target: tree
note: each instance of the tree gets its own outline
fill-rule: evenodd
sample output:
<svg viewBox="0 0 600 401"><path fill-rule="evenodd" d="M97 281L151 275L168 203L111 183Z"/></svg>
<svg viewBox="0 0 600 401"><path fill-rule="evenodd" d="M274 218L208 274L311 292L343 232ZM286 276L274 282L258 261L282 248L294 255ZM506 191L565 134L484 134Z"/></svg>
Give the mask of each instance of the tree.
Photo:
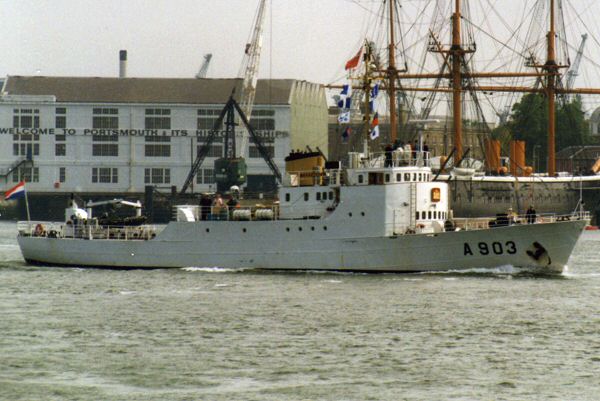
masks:
<svg viewBox="0 0 600 401"><path fill-rule="evenodd" d="M546 96L540 94L526 94L520 101L513 105L510 121L506 124L514 139L526 141L526 157L528 165L534 165L534 149L539 165L544 166L547 159L548 113ZM581 100L576 96L573 101L558 104L556 110L556 152L569 146L582 146L590 143L589 135L582 108Z"/></svg>

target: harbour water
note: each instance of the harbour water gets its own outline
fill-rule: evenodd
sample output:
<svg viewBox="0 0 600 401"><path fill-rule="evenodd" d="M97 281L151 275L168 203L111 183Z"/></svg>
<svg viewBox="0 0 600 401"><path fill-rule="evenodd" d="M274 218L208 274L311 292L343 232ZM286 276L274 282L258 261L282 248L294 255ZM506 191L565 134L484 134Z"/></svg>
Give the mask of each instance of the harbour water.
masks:
<svg viewBox="0 0 600 401"><path fill-rule="evenodd" d="M508 267L498 270L401 275L245 272L209 268L139 271L33 267L24 264L16 244L14 223L0 223L0 400L479 400L599 400L600 389L600 232L586 232L577 246L567 273L559 277L540 277Z"/></svg>

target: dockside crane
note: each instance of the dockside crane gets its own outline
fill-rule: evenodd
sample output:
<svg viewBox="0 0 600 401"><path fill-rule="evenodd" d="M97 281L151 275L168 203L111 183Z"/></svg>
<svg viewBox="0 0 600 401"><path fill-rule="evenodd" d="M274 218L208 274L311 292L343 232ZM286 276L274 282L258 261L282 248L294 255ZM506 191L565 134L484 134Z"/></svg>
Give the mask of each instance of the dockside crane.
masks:
<svg viewBox="0 0 600 401"><path fill-rule="evenodd" d="M204 61L201 66L198 72L195 76L195 78L199 79L206 78L207 73L212 57L212 53L209 53L204 55Z"/></svg>
<svg viewBox="0 0 600 401"><path fill-rule="evenodd" d="M566 82L566 89L571 90L574 86L575 81L579 74L579 70L581 62L583 56L583 52L588 38L588 34L583 34L581 42L577 52L576 57L573 63L569 69L566 74L567 79ZM567 95L568 100L571 96Z"/></svg>
<svg viewBox="0 0 600 401"><path fill-rule="evenodd" d="M248 144L248 139L250 135L258 151L272 171L277 181L281 184L281 175L271 156L249 123L255 98L258 75L258 71L262 46L262 34L266 11L266 0L260 0L257 10L249 42L245 46L243 62L240 70L243 80L238 104L232 96L216 121L213 128L202 147L198 152L196 159L180 192L182 194L187 191L217 136L219 129L224 122L226 128L224 142L224 157L216 159L214 163L215 182L219 191L224 191L235 185L239 186L246 182L246 164L244 158ZM235 126L242 125L239 144L236 144ZM234 115L234 108L238 113L238 119Z"/></svg>
<svg viewBox="0 0 600 401"><path fill-rule="evenodd" d="M266 0L260 0L257 10L256 16L253 27L250 40L246 45L242 64L239 75L243 77L243 81L239 104L246 118L250 121L255 98L262 44L263 27L266 13ZM242 131L241 142L238 147L238 155L243 158L247 147L248 134Z"/></svg>

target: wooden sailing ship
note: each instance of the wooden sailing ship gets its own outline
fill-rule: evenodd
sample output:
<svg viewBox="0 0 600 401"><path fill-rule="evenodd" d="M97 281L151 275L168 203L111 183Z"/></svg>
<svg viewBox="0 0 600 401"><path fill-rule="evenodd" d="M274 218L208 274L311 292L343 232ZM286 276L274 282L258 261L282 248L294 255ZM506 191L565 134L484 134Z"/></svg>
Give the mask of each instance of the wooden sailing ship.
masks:
<svg viewBox="0 0 600 401"><path fill-rule="evenodd" d="M569 67L570 62L562 63L557 60L557 0L539 0L540 5L548 7L548 30L546 36L546 60L540 63L535 57L528 58L526 65L532 71L474 71L469 62L478 48L474 43L464 44L462 30L463 10L468 10L468 2L464 0L452 0L453 6L449 44L444 44L437 34L430 30L428 51L441 55L441 67L437 73L412 73L407 67L398 69L396 59L397 32L398 0L386 0L384 5L387 16L387 68L374 61L374 51L369 41L365 41L363 58L365 68L359 81L353 86L368 95L373 82L380 80L387 92L389 115L389 143L397 142L399 134L407 139L407 124L399 124L397 98L399 93L447 93L451 99L452 143L449 162L438 178L451 182L453 210L459 215L469 217L505 211L510 207L522 212L533 204L541 212L569 212L584 205L587 210L594 212L600 211L600 175L576 176L557 174L556 163L556 109L557 97L571 94L584 95L600 95L600 89L588 88L573 89L562 85L564 73ZM479 92L490 93L541 93L546 100L548 117L547 136L547 174L516 174L517 169L512 169L513 174L491 175L461 175L450 168L460 166L470 150L465 150L463 136L464 130L463 101L466 93L475 94ZM513 85L482 85L477 81L493 79L497 81L517 78L530 78L535 80L535 86ZM368 105L369 97L365 96L363 132L368 132L371 117ZM414 84L424 80L434 81L435 85L423 86ZM411 144L416 134L412 131L408 133ZM519 171L525 171L524 166L520 166ZM514 166L517 160L511 160Z"/></svg>

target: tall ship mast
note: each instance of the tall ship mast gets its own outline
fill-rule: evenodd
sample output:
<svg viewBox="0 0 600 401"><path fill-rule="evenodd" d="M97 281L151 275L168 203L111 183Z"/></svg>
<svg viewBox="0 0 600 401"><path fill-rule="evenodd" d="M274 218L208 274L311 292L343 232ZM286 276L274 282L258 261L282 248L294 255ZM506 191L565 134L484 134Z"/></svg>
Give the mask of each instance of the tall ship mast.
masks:
<svg viewBox="0 0 600 401"><path fill-rule="evenodd" d="M384 0L381 10L386 12L387 28L387 68L378 67L372 78L384 81L388 99L389 127L389 143L395 143L399 135L406 137L407 126L406 119L398 125L398 93L424 93L431 97L436 93L446 93L449 97L452 132L452 145L449 149L454 156L453 165L458 166L470 151L464 147L464 102L467 93L475 97L479 93L486 95L494 93L530 93L543 95L546 103L547 120L547 174L528 177L514 177L529 188L530 194L539 189L538 195L545 190L549 192L545 197L561 196L560 192L567 190L569 199L562 203L565 211L583 203L581 186L586 186L587 208L593 210L599 203L598 190L590 190L599 184L598 176L579 177L577 184L572 181L568 184L559 179L551 180L557 176L556 155L556 120L557 98L572 94L600 94L600 88L574 88L563 83L563 76L570 66L570 59L563 63L557 59L557 20L560 20L558 13L561 8L561 0L538 0L534 6L535 10L547 10L547 32L545 36L545 61L541 62L531 54L523 65L529 69L524 71L504 71L496 68L491 71L477 71L472 62L477 49L475 42L465 43L462 22L470 18L469 0L451 0L452 13L448 44L444 44L439 34L430 29L428 52L441 55L441 66L438 72L412 72L408 67L399 71L396 66L397 44L403 44L402 39L397 37L396 27L399 23L399 0ZM542 202L541 208L544 209L544 197L530 196L520 203L517 198L523 195L514 194L515 182L505 183L503 191L508 192L498 209L507 207L526 208L525 203ZM474 195L479 187L484 188L486 183L479 183L472 188L473 177L470 177L470 203L484 196ZM534 85L504 85L505 80L526 80L534 80ZM460 184L456 184L455 200L460 204ZM368 60L365 64L365 77L371 73L368 69L371 64ZM464 177L454 177L451 173L445 178L465 181ZM369 108L365 107L365 121L370 121ZM433 85L425 86L418 83L433 80ZM368 93L364 83L358 88ZM493 80L493 85L478 83ZM419 117L427 118L426 109ZM514 166L519 163L515 160L509 160ZM489 146L481 146L484 153ZM553 202L552 208L556 208L557 204ZM523 171L526 166L518 166ZM363 82L372 82L371 78Z"/></svg>

